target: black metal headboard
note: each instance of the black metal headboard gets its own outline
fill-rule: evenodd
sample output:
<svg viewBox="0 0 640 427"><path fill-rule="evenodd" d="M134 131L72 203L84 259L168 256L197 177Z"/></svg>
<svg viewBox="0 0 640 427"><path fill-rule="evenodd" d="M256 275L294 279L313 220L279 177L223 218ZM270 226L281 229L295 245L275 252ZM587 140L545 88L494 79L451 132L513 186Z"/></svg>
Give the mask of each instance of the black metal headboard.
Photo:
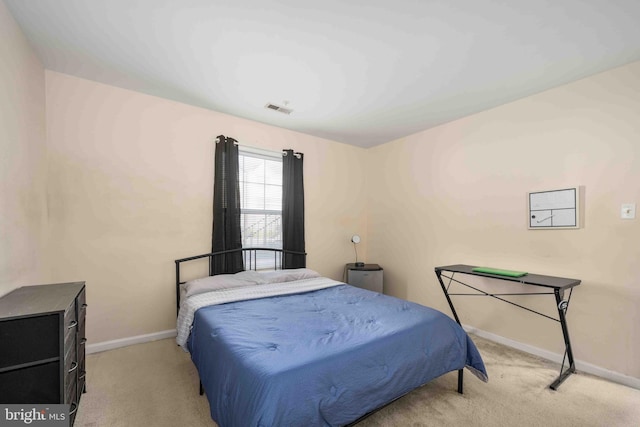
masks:
<svg viewBox="0 0 640 427"><path fill-rule="evenodd" d="M240 252L242 256L244 266L244 270L255 270L261 268L286 269L285 262L285 255L303 256L306 261L306 253L272 248L239 248L230 250L216 252L198 255L186 258L175 260L176 270L176 297L177 309L179 312L180 300L180 284L184 283L180 278L180 267L181 263L208 258L209 266L209 276L222 273L214 273L214 260L217 258ZM270 255L264 256L264 254L273 253L273 264L271 264ZM270 265L262 265L266 262ZM260 252L262 256L258 257ZM269 258L268 262L265 258Z"/></svg>

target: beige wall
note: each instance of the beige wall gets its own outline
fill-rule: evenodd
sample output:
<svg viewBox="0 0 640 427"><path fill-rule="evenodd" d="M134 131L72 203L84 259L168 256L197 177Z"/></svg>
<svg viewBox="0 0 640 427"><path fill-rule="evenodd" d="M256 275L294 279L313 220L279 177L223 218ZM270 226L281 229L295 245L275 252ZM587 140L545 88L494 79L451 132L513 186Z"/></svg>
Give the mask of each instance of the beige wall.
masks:
<svg viewBox="0 0 640 427"><path fill-rule="evenodd" d="M336 279L341 279L344 264L353 258L353 249L349 240L353 232L365 233L364 156L366 150L242 119L53 72L46 71L49 160L49 184L52 274L55 281L86 280L90 308L88 312L88 338L94 343L151 333L175 328L174 259L209 252L211 241L214 139L219 134L232 136L243 144L275 150L292 148L305 154L306 249L309 254L308 266Z"/></svg>
<svg viewBox="0 0 640 427"><path fill-rule="evenodd" d="M640 379L640 269L640 220L620 220L621 203L640 203L640 61L638 62L371 149L368 154L369 208L369 257L385 267L385 285L390 293L450 312L433 271L438 265L461 264L481 265L582 279L582 284L575 290L567 317L576 359ZM459 297L455 300L462 322L482 330L557 353L564 352L559 324L494 300ZM570 187L584 186L584 226L577 230L528 230L526 226L527 192ZM533 305L553 315L553 297L532 297Z"/></svg>
<svg viewBox="0 0 640 427"><path fill-rule="evenodd" d="M45 248L46 236L46 187L45 182L46 164L45 103L44 72L43 67L3 2L0 1L0 285L0 296L17 287L47 281Z"/></svg>

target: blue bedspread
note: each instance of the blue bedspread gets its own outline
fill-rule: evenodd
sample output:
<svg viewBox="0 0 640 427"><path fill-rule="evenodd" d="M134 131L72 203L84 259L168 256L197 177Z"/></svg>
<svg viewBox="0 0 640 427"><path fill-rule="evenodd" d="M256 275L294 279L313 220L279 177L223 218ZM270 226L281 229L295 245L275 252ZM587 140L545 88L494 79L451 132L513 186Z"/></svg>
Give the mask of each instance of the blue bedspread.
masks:
<svg viewBox="0 0 640 427"><path fill-rule="evenodd" d="M188 346L209 400L212 418L222 427L277 426L335 426L349 423L403 394L447 372L470 366L475 373L486 380L486 371L481 357L472 341L457 323L439 311L402 300L346 285L341 285L312 292L230 303L201 308L196 313Z"/></svg>

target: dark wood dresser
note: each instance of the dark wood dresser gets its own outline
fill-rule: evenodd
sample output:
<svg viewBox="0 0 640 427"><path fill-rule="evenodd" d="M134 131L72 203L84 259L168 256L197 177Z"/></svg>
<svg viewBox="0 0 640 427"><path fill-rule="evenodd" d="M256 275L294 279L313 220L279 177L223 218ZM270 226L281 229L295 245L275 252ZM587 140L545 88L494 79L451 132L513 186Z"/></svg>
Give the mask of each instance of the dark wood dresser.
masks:
<svg viewBox="0 0 640 427"><path fill-rule="evenodd" d="M85 347L86 340L85 335L86 295L84 282L67 283L21 287L0 298L0 403L39 404L69 404L72 426L81 395L86 390Z"/></svg>

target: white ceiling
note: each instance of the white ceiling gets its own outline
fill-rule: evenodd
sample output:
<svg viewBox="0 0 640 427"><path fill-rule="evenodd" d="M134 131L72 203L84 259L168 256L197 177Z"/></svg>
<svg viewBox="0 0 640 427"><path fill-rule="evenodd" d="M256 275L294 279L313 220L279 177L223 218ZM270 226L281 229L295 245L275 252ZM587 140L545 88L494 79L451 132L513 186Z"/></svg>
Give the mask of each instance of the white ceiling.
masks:
<svg viewBox="0 0 640 427"><path fill-rule="evenodd" d="M362 147L373 146L640 59L640 0L623 0L227 0L4 0L48 69ZM283 105L286 100L294 112L289 116L263 108L268 102Z"/></svg>

